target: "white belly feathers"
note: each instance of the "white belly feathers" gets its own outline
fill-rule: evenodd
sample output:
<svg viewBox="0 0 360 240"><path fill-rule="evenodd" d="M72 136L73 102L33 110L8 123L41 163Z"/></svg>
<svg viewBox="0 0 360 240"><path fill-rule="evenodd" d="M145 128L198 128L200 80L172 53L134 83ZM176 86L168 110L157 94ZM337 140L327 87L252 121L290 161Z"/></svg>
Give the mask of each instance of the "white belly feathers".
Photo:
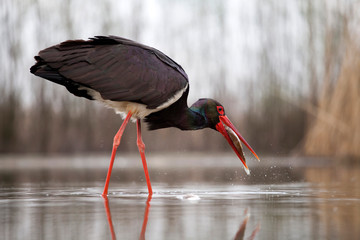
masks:
<svg viewBox="0 0 360 240"><path fill-rule="evenodd" d="M188 83L184 88L178 91L174 96L170 98L165 102L154 109L148 109L145 104L136 103L127 101L115 101L103 99L101 95L98 91L85 87L80 87L79 90L86 90L89 95L94 99L103 103L107 106L115 110L115 112L121 115L123 120L130 111L132 114L132 120L141 119L145 118L148 115L154 112L157 112L168 107L179 99L188 87Z"/></svg>

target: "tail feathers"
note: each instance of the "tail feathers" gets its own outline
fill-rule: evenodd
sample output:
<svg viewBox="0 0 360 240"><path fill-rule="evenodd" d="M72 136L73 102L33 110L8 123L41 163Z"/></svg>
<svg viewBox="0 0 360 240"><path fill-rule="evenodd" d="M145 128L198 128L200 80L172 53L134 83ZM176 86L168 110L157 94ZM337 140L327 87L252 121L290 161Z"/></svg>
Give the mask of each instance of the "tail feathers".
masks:
<svg viewBox="0 0 360 240"><path fill-rule="evenodd" d="M65 85L64 81L66 81L64 77L60 75L58 71L57 70L52 68L45 63L38 55L37 57L36 55L35 60L37 60L36 64L34 65L30 68L30 72L37 76L44 78L58 84L66 86Z"/></svg>
<svg viewBox="0 0 360 240"><path fill-rule="evenodd" d="M36 74L37 70L39 70L40 67L43 63L42 59L38 56L36 56L34 57L36 61L37 61L35 65L34 65L30 68L30 72L36 75L35 72Z"/></svg>
<svg viewBox="0 0 360 240"><path fill-rule="evenodd" d="M65 86L69 92L70 92L76 96L86 98L90 100L94 100L92 96L88 94L87 90L81 87L87 87L77 83L71 80L66 78L59 73L57 69L51 68L43 59L38 56L35 56L36 64L34 65L30 68L30 72L35 75L43 78L53 82L57 84Z"/></svg>

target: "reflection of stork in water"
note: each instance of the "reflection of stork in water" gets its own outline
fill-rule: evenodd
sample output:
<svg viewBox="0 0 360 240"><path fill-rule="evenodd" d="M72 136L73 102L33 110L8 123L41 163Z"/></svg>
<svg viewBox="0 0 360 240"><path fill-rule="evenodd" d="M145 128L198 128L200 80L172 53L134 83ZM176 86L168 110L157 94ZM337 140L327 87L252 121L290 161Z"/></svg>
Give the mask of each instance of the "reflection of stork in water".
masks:
<svg viewBox="0 0 360 240"><path fill-rule="evenodd" d="M248 209L246 208L244 212L245 216L245 217L238 230L234 238L234 240L243 240L245 235L245 232L249 217L250 217L250 214L248 214ZM249 237L248 239L251 240L253 240L260 229L260 224L257 224L256 228L254 229L252 233Z"/></svg>
<svg viewBox="0 0 360 240"><path fill-rule="evenodd" d="M105 209L108 223L111 235L111 239L114 240L116 239L116 236L115 231L113 225L111 214L110 206L109 205L109 201L107 196L103 196ZM144 214L142 227L139 239L145 239L146 228L147 226L148 218L150 207L150 202L152 198L152 196L153 195L149 194L147 199Z"/></svg>
<svg viewBox="0 0 360 240"><path fill-rule="evenodd" d="M68 91L77 96L99 101L126 117L114 139L111 159L102 196L108 195L108 187L116 151L121 139L124 130L130 118L136 120L137 126L137 143L142 160L149 194L153 194L144 153L145 146L142 140L140 122L143 118L148 124L150 130L173 127L183 130L194 130L206 128L211 128L220 132L226 139L242 162L245 170L249 174L241 146L241 142L245 144L255 156L259 160L255 153L227 117L223 106L218 102L212 99L200 99L189 108L187 104L187 98L189 91L189 84L187 75L180 65L158 50L127 39L113 36L106 37L100 36L87 41L81 40L67 41L40 51L35 58L37 62L29 71L34 74L66 87Z"/></svg>
<svg viewBox="0 0 360 240"><path fill-rule="evenodd" d="M115 231L113 225L111 214L110 206L109 205L109 201L107 196L103 196L105 209L108 223L111 235L112 238L110 239L115 240L116 238L116 236Z"/></svg>
<svg viewBox="0 0 360 240"><path fill-rule="evenodd" d="M150 202L152 199L152 195L148 195L144 212L143 221L139 239L141 240L145 240L145 236L148 220L148 218L150 210ZM103 197L104 201L104 204L107 217L107 219L112 239L113 240L117 239L116 238L115 230L114 230L109 203L107 195ZM245 235L245 232L248 221L250 215L248 213L248 209L244 210L245 217L238 229L234 238L234 240L243 240ZM259 231L260 229L260 224L257 224L257 225L248 239L253 240Z"/></svg>

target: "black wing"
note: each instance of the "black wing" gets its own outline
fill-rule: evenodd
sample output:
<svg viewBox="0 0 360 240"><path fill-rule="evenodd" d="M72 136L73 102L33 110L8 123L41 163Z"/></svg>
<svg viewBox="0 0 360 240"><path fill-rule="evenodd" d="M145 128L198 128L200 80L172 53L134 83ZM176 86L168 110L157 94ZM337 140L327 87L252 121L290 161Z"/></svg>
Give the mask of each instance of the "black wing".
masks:
<svg viewBox="0 0 360 240"><path fill-rule="evenodd" d="M77 96L84 97L92 99L88 92L81 87L85 87L93 89L99 92L103 99L115 101L128 101L140 103L147 105L147 108L155 108L165 102L172 97L179 91L184 89L188 83L187 75L180 65L158 50L127 39L113 36L106 37L102 36L97 36L87 41L81 40L75 40L67 41L40 51L38 56L35 57L37 63L29 70L36 75L65 86L70 92Z"/></svg>

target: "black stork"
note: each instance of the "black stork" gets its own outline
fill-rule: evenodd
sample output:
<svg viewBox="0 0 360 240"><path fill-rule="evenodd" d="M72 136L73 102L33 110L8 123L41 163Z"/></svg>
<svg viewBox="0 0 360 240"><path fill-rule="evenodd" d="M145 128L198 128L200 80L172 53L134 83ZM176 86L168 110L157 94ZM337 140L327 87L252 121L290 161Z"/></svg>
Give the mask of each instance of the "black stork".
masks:
<svg viewBox="0 0 360 240"><path fill-rule="evenodd" d="M97 36L88 40L69 40L43 50L35 57L36 63L31 67L30 72L36 75L66 87L68 91L76 96L99 101L112 108L123 116L124 120L119 130L114 138L111 159L102 196L107 196L109 182L116 151L125 128L130 119L136 120L137 128L137 145L141 156L149 194L153 195L144 152L145 148L141 135L141 118L147 123L149 130L171 127L175 127L184 130L196 130L206 128L210 128L218 131L223 135L242 162L245 171L249 174L242 148L241 141L245 144L258 160L258 156L237 130L227 117L223 106L215 100L206 98L200 99L189 108L187 104L189 89L188 77L182 67L159 50L153 48L128 39L114 36Z"/></svg>

